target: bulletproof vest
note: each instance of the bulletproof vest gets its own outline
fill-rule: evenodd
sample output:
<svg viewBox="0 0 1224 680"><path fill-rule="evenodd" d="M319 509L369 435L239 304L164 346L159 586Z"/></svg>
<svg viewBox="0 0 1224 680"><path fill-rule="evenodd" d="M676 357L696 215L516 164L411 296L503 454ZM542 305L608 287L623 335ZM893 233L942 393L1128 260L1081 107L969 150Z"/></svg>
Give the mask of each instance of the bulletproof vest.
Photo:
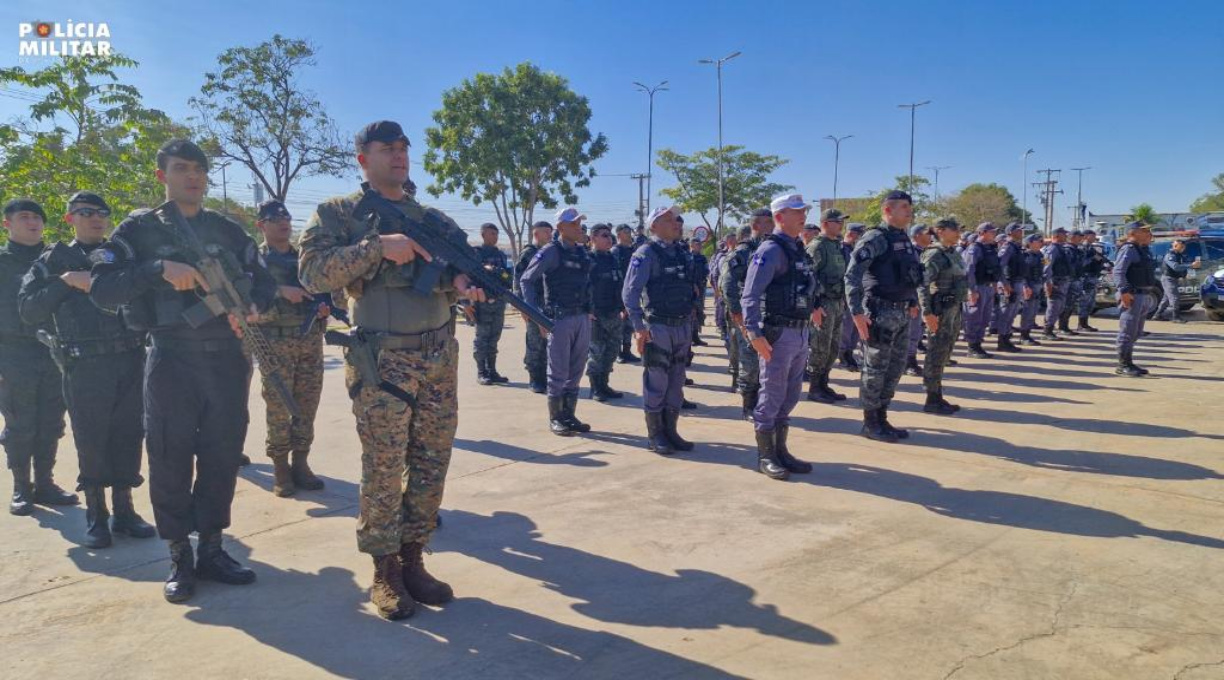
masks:
<svg viewBox="0 0 1224 680"><path fill-rule="evenodd" d="M1024 272L1023 276L1026 282L1032 285L1038 284L1042 282L1044 269L1043 254L1039 251L1035 252L1026 249L1023 253Z"/></svg>
<svg viewBox="0 0 1224 680"><path fill-rule="evenodd" d="M1094 277L1099 277L1103 272L1105 268L1106 260L1102 252L1093 246L1085 246L1083 249L1084 263L1083 272L1085 276Z"/></svg>
<svg viewBox="0 0 1224 680"><path fill-rule="evenodd" d="M53 314L56 337L61 344L77 344L101 340L116 340L130 337L134 334L123 322L116 310L103 310L92 302L88 294L74 289L63 301ZM85 246L74 241L71 245L60 243L53 246L45 261L48 276L57 276L70 271L90 271L91 265L88 256L97 246Z"/></svg>
<svg viewBox="0 0 1224 680"><path fill-rule="evenodd" d="M1009 254L1006 270L1003 272L1004 280L1010 282L1024 277L1024 263L1022 259L1022 253L1019 245L1009 240L1002 246ZM1000 256L1000 264L1002 259Z"/></svg>
<svg viewBox="0 0 1224 680"><path fill-rule="evenodd" d="M1168 278L1177 279L1185 278L1186 274L1184 271L1179 271L1169 265L1167 259L1161 262L1161 268L1164 276ZM1173 260L1175 264L1184 264L1185 260L1185 253L1177 253L1170 251L1167 257Z"/></svg>
<svg viewBox="0 0 1224 680"><path fill-rule="evenodd" d="M1122 245L1123 248L1135 248L1140 258L1128 267L1125 275L1128 285L1134 290L1140 291L1156 289L1157 283L1153 259L1148 248L1132 243Z"/></svg>
<svg viewBox="0 0 1224 680"><path fill-rule="evenodd" d="M693 265L693 280L700 285L709 278L709 261L703 253L690 253Z"/></svg>
<svg viewBox="0 0 1224 680"><path fill-rule="evenodd" d="M841 243L821 236L818 247L821 257L821 262L818 276L824 296L831 298L840 298L844 296L844 276L847 265L847 260Z"/></svg>
<svg viewBox="0 0 1224 680"><path fill-rule="evenodd" d="M1073 265L1068 256L1069 248L1065 245L1054 244L1050 252L1053 278L1061 279L1070 278L1074 272Z"/></svg>
<svg viewBox="0 0 1224 680"><path fill-rule="evenodd" d="M686 249L674 244L669 248L656 241L648 243L657 261L658 275L652 275L645 287L646 298L644 307L648 313L663 317L676 318L689 316L692 312L694 299L694 282L692 277L690 253Z"/></svg>
<svg viewBox="0 0 1224 680"><path fill-rule="evenodd" d="M944 294L953 293L959 296L967 291L968 287L967 270L963 259L955 250L941 247L937 247L939 252L935 257L940 258L942 267L939 274L934 281L930 282L932 289L932 294Z"/></svg>
<svg viewBox="0 0 1224 680"><path fill-rule="evenodd" d="M592 255L592 266L590 275L592 307L594 311L600 313L619 312L623 307L622 297L623 277L617 257L611 251L601 252L596 251Z"/></svg>
<svg viewBox="0 0 1224 680"><path fill-rule="evenodd" d="M914 299L917 287L922 283L921 265L913 252L909 238L904 231L886 226L874 227L874 229L882 231L886 240L885 252L873 260L868 270L871 285L866 287L869 296L893 302L902 302Z"/></svg>
<svg viewBox="0 0 1224 680"><path fill-rule="evenodd" d="M564 311L572 312L576 310L590 311L590 300L588 288L591 259L586 249L580 246L564 247L558 242L544 247L557 249L560 261L558 266L544 275L544 293L545 305L551 312Z"/></svg>
<svg viewBox="0 0 1224 680"><path fill-rule="evenodd" d="M33 246L25 246L9 241L5 246L0 246L0 337L13 337L17 336L32 340L36 337L37 328L23 322L19 314L18 296L23 278L45 247L41 242Z"/></svg>
<svg viewBox="0 0 1224 680"><path fill-rule="evenodd" d="M513 278L513 288L517 293L522 294L520 278L536 254L540 248L533 243L524 246L520 252L520 256L514 267Z"/></svg>
<svg viewBox="0 0 1224 680"><path fill-rule="evenodd" d="M970 247L976 250L977 260L975 267L975 276L979 284L991 284L996 283L1000 280L1001 270L998 254L997 247L989 244L975 243Z"/></svg>
<svg viewBox="0 0 1224 680"><path fill-rule="evenodd" d="M618 265L623 276L627 271L632 257L636 249L634 245L625 246L617 244L613 249Z"/></svg>
<svg viewBox="0 0 1224 680"><path fill-rule="evenodd" d="M263 255L265 267L280 286L302 287L298 274L299 253L292 248L284 254L266 246ZM296 304L278 296L273 303L276 318L264 325L280 327L301 327L307 318L315 314L317 307L310 299Z"/></svg>
<svg viewBox="0 0 1224 680"><path fill-rule="evenodd" d="M782 274L774 277L765 290L764 318L767 325L772 319L791 320L804 320L809 318L815 304L815 281L812 264L805 252L794 240L784 236L772 235L768 239L778 245L787 260L787 266Z"/></svg>
<svg viewBox="0 0 1224 680"><path fill-rule="evenodd" d="M1065 251L1068 256L1068 261L1070 265L1072 278L1079 278L1083 273L1083 253L1079 246L1071 245L1065 247Z"/></svg>

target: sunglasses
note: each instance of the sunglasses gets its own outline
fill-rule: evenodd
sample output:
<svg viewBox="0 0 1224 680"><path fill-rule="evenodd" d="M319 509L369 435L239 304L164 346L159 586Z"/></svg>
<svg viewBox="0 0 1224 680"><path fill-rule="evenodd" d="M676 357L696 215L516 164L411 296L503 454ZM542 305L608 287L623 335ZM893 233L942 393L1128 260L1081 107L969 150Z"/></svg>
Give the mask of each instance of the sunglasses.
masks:
<svg viewBox="0 0 1224 680"><path fill-rule="evenodd" d="M71 214L87 218L95 216L108 217L111 213L110 209L102 208L79 208L71 212Z"/></svg>

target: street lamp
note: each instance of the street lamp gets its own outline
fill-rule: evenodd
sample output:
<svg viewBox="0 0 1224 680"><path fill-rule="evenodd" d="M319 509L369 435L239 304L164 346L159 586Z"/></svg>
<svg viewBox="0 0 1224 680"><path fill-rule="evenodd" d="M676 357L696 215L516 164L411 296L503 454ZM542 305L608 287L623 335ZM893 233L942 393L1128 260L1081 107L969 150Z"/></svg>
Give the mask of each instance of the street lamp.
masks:
<svg viewBox="0 0 1224 680"><path fill-rule="evenodd" d="M1092 169L1092 166L1078 168L1071 168L1071 170L1076 171L1078 176L1076 213L1073 222L1073 226L1082 228L1084 226L1083 221L1083 211L1084 205L1082 201L1082 176L1084 171Z"/></svg>
<svg viewBox="0 0 1224 680"><path fill-rule="evenodd" d="M1029 156L1036 152L1031 148L1024 153L1022 157L1024 172L1022 184L1023 197L1022 204L1022 221L1027 225L1029 217L1027 209L1027 160Z"/></svg>
<svg viewBox="0 0 1224 680"><path fill-rule="evenodd" d="M952 168L954 166L926 166L926 169L932 170L934 174L934 188L935 200L938 201L940 197L939 184L939 175L941 171Z"/></svg>
<svg viewBox="0 0 1224 680"><path fill-rule="evenodd" d="M700 59L698 63L716 65L718 92L718 172L719 208L718 221L716 227L716 233L721 236L723 228L723 222L725 209L724 190L724 173L722 127L722 86L721 71L723 64L741 55L740 50L718 59Z"/></svg>
<svg viewBox="0 0 1224 680"><path fill-rule="evenodd" d="M925 101L906 104L899 104L897 108L909 108L911 111L911 133L910 148L909 171L909 185L908 189L911 193L915 190L913 186L914 141L915 131L915 112L918 107L930 104L932 100Z"/></svg>
<svg viewBox="0 0 1224 680"><path fill-rule="evenodd" d="M650 210L651 190L651 182L653 167L653 151L652 147L653 139L653 97L657 92L670 89L666 87L669 82L665 80L653 87L649 87L637 81L633 83L639 90L647 94L649 101L648 146L648 161L646 177L646 193L644 214L648 215Z"/></svg>
<svg viewBox="0 0 1224 680"><path fill-rule="evenodd" d="M836 201L837 197L838 175L840 144L841 142L854 136L855 135L846 135L841 137L837 137L832 135L826 135L825 138L831 141L835 144L835 162L834 169L833 192L833 200Z"/></svg>

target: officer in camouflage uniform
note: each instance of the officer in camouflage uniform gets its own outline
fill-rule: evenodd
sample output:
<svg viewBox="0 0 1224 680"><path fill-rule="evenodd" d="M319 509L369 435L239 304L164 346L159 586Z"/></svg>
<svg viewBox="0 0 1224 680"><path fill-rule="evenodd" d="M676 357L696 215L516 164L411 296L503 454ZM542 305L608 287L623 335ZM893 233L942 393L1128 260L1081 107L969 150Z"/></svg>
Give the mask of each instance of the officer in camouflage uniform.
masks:
<svg viewBox="0 0 1224 680"><path fill-rule="evenodd" d="M529 377L529 387L534 393L543 394L547 391L547 339L538 325L529 321L524 317L526 329L526 348L524 358L524 364ZM520 278L541 248L551 242L553 233L552 224L546 221L536 221L531 228L532 242L523 248L514 270L513 286L519 297L526 298ZM537 298L543 298L542 282L535 282Z"/></svg>
<svg viewBox="0 0 1224 680"><path fill-rule="evenodd" d="M34 504L57 505L76 505L79 501L76 495L66 492L54 483L53 471L58 443L64 432L64 404L60 371L53 361L49 349L39 342L36 335L39 328L23 321L18 310L19 291L24 277L45 248L42 241L45 219L44 209L32 200L14 199L4 205L2 221L10 239L0 247L0 409L5 426L0 438L7 453L7 463L13 475L14 487L9 510L11 514L24 516L34 513ZM35 478L31 481L31 463Z"/></svg>
<svg viewBox="0 0 1224 680"><path fill-rule="evenodd" d="M505 300L491 299L485 302L473 304L476 327L474 346L474 356L478 371L478 383L484 386L507 383L510 379L498 373L496 366L498 351L498 345L504 326L506 304ZM497 245L500 230L494 223L483 223L480 232L482 243L476 250L486 270L509 285L512 274L508 257Z"/></svg>
<svg viewBox="0 0 1224 680"><path fill-rule="evenodd" d="M720 337L723 341L729 357L731 348L729 325L727 321L726 307L719 286L719 276L721 272L721 264L723 260L734 248L737 242L737 236L734 231L725 236L722 243L710 260L710 267L709 284L714 297L714 303L715 321ZM732 391L738 391L738 387L733 379ZM730 366L727 371L734 376L738 370L732 371Z"/></svg>
<svg viewBox="0 0 1224 680"><path fill-rule="evenodd" d="M920 317L914 317L910 323L906 362L904 374L919 377L923 375L923 370L917 359L917 353L923 337L924 325ZM910 227L909 232L911 243L915 256L920 259L924 250L932 244L933 235L931 229L923 224Z"/></svg>
<svg viewBox="0 0 1224 680"><path fill-rule="evenodd" d="M610 387L609 380L618 352L625 313L622 298L623 279L621 265L612 249L612 234L610 225L598 225L590 231L593 248L590 278L592 309L591 316L591 337L587 370L592 398L600 402L624 397L622 393Z"/></svg>
<svg viewBox="0 0 1224 680"><path fill-rule="evenodd" d="M370 597L382 617L393 620L412 615L416 602L437 606L453 599L453 589L426 572L421 555L434 529L457 424L457 372L458 350L452 306L460 295L481 303L484 292L469 285L468 277L447 267L430 293L422 294L412 288L417 277L429 274L428 254L411 238L401 233L379 233L377 221L353 219L352 211L361 197L360 192L326 201L318 206L301 241L300 275L306 289L317 292L346 288L356 331L346 352L346 381L362 446L362 467L357 537L359 550L371 555L376 569ZM408 171L408 140L397 122L381 121L367 125L356 137L357 158L370 187L414 219L423 219L427 211L446 222L456 240L467 237L450 218L404 194L402 186Z"/></svg>
<svg viewBox="0 0 1224 680"><path fill-rule="evenodd" d="M742 290L752 255L755 251L773 231L774 226L772 214L767 207L753 211L749 229L750 237L746 238L742 229L736 248L723 259L720 285L728 312L728 318L732 328L733 341L737 347L736 362L738 366L737 384L742 400L742 417L748 420L756 406L760 388L759 377L760 369L759 360L743 325L743 313L741 304Z"/></svg>
<svg viewBox="0 0 1224 680"><path fill-rule="evenodd" d="M692 346L707 346L708 343L701 339L700 332L704 325L706 316L705 307L705 301L706 283L710 275L710 264L709 260L702 251L704 243L691 238L689 244L691 257L693 262L695 282L699 289L698 296L694 303L694 320L692 332Z"/></svg>
<svg viewBox="0 0 1224 680"><path fill-rule="evenodd" d="M836 392L829 385L829 374L838 353L845 311L845 294L844 277L847 266L841 240L844 215L838 209L828 209L822 215L820 236L807 245L806 251L813 264L815 276L820 286L819 306L823 311L823 322L813 329L811 336L809 364L811 379L807 396L808 400L831 404L846 399L845 395Z"/></svg>
<svg viewBox="0 0 1224 680"><path fill-rule="evenodd" d="M63 372L63 392L70 411L79 465L77 489L85 493L87 528L82 545L92 549L106 548L112 544L112 532L148 539L157 533L134 510L131 489L144 483L140 473L143 441L141 384L144 358L144 336L127 328L116 310L102 310L89 300L91 255L104 240L110 225L110 208L100 195L79 191L69 199L65 221L73 226L76 239L70 243L56 243L43 253L26 276L19 296L22 319L29 324L41 326L50 321L54 324L53 355ZM104 496L106 487L111 487L114 512L112 519Z"/></svg>
<svg viewBox="0 0 1224 680"><path fill-rule="evenodd" d="M855 349L861 342L850 311L846 305L842 323L842 333L839 345L839 354L838 367L850 372L858 372L862 369L855 356ZM865 226L860 223L852 223L847 227L843 236L842 247L843 255L848 267L854 245L865 232Z"/></svg>
<svg viewBox="0 0 1224 680"><path fill-rule="evenodd" d="M259 325L279 360L278 376L293 395L300 414L295 419L268 376L261 371L262 396L265 402L267 427L266 452L273 463L274 475L273 493L280 498L295 495L297 489L320 490L325 486L309 467L308 460L314 437L314 424L323 386L323 333L331 310L321 303L316 303L302 286L298 276L299 252L290 242L292 232L291 215L282 202L270 199L259 207L256 224L264 238L260 253L266 267L277 283L278 295L269 311L261 317Z"/></svg>
<svg viewBox="0 0 1224 680"><path fill-rule="evenodd" d="M938 242L925 249L921 258L923 270L923 284L919 289L919 302L923 321L930 336L923 373L926 401L923 408L924 412L950 416L961 408L943 399L942 377L962 325L962 305L967 297L968 287L965 263L956 249L960 234L960 225L951 217L938 220L935 225Z"/></svg>
<svg viewBox="0 0 1224 680"><path fill-rule="evenodd" d="M635 242L634 229L627 224L621 224L616 227L616 236L617 242L613 249L621 268L622 282L626 275L632 256L639 244ZM631 352L633 330L632 324L626 316L623 321L620 354L618 358L618 363L640 363L640 359Z"/></svg>
<svg viewBox="0 0 1224 680"><path fill-rule="evenodd" d="M855 325L866 346L860 399L864 412L863 436L890 443L908 437L908 431L892 426L887 419L887 410L904 367L908 344L910 319L918 314L917 289L922 281L922 270L906 232L913 215L912 199L906 192L893 190L881 200L885 224L873 228L857 242L845 278L848 301Z"/></svg>

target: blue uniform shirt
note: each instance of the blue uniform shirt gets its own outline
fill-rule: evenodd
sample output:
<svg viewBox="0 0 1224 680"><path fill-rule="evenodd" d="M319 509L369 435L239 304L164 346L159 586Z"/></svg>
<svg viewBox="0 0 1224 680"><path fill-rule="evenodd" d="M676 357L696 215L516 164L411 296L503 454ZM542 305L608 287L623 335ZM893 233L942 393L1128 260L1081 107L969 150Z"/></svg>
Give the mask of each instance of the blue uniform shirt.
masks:
<svg viewBox="0 0 1224 680"><path fill-rule="evenodd" d="M750 261L741 295L741 306L744 317L744 326L751 338L758 337L763 324L764 316L765 292L770 283L778 276L784 274L789 266L789 259L779 244L767 239L757 248ZM803 244L795 238L797 247L802 252ZM785 234L777 233L777 238L786 238Z"/></svg>
<svg viewBox="0 0 1224 680"><path fill-rule="evenodd" d="M676 242L667 243L656 237L652 237L649 242L641 245L631 258L623 289L623 301L635 331L643 331L647 329L642 301L643 293L648 282L654 277L662 275L662 266L650 244L658 244L672 255L671 250L682 247Z"/></svg>
<svg viewBox="0 0 1224 680"><path fill-rule="evenodd" d="M561 248L569 250L584 247L579 244L567 246L561 240L557 239L544 246L536 253L531 262L524 271L520 279L520 286L524 300L538 309L542 309L544 302L543 298L544 290L543 282L545 275L559 267L561 263Z"/></svg>

